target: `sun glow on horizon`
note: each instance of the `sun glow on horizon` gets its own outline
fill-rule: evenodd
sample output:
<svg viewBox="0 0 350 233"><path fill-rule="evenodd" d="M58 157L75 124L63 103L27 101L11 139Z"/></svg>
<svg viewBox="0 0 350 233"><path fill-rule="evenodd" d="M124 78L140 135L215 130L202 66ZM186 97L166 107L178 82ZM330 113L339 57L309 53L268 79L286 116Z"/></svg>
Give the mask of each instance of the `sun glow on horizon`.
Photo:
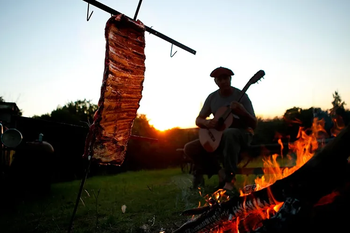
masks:
<svg viewBox="0 0 350 233"><path fill-rule="evenodd" d="M154 118L148 118L146 114L146 116L149 121L149 125L153 127L157 130L160 131L164 131L176 128L184 129L189 128L196 128L197 126L195 125L194 120L190 117L187 119L172 119L170 118L164 119L160 117ZM268 120L276 118L281 118L284 116L283 115L263 114L256 114L256 117L264 120Z"/></svg>
<svg viewBox="0 0 350 233"><path fill-rule="evenodd" d="M163 131L170 130L176 128L184 129L191 128L195 128L197 127L194 122L195 116L190 117L181 119L177 119L175 116L174 118L168 117L163 118L158 115L157 117L149 117L145 114L147 118L149 121L149 125L153 127L157 130L163 132ZM264 120L268 120L276 118L282 118L283 114L281 115L275 114L270 114L266 113L268 114L256 114L256 117Z"/></svg>
<svg viewBox="0 0 350 233"><path fill-rule="evenodd" d="M159 121L155 123L156 122L150 121L149 120L149 124L157 130L163 132L167 130L170 130L176 128L184 129L189 128L194 128L198 126L194 125L185 125L181 126L177 125L172 125L170 121L170 123L165 121Z"/></svg>

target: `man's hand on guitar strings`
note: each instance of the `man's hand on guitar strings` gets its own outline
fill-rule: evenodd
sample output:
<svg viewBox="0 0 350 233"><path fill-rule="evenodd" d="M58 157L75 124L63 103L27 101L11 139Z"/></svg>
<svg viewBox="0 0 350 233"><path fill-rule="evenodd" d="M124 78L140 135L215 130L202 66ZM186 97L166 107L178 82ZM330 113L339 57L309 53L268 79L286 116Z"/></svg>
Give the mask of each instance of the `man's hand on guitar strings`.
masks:
<svg viewBox="0 0 350 233"><path fill-rule="evenodd" d="M232 101L230 105L230 107L232 110L232 112L240 116L241 115L245 114L246 112L246 110L242 104L236 101Z"/></svg>
<svg viewBox="0 0 350 233"><path fill-rule="evenodd" d="M209 129L211 128L215 128L217 126L218 120L214 118L212 119L208 119L206 120L204 126L205 124L205 127Z"/></svg>

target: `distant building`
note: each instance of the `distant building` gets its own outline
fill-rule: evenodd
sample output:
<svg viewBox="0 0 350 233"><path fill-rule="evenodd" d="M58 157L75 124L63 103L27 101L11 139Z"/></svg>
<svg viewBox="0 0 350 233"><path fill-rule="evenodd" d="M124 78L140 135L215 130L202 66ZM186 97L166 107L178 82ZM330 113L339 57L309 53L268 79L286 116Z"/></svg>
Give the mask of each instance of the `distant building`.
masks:
<svg viewBox="0 0 350 233"><path fill-rule="evenodd" d="M10 102L0 102L0 122L1 122L6 125L13 127L15 123L13 119L14 116L20 116L21 114L21 112L16 103Z"/></svg>

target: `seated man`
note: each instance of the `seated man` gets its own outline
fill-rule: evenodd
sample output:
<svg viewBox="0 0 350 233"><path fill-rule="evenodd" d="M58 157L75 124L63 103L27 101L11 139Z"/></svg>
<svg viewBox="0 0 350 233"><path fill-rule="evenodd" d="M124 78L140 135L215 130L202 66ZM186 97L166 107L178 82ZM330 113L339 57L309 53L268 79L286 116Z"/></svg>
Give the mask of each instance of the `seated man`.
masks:
<svg viewBox="0 0 350 233"><path fill-rule="evenodd" d="M193 186L194 188L203 183L203 174L207 174L209 178L214 174L219 174L219 180L220 184L218 188L223 188L227 190L233 190L237 165L240 160L240 152L242 148L249 146L252 141L254 130L256 128L257 122L252 104L247 94L244 94L240 102L237 102L242 91L230 85L233 73L229 68L219 67L212 71L210 75L214 80L219 89L209 94L196 120L196 125L201 128L212 129L216 129L218 122L218 117L215 115L221 107L230 108L233 115L233 121L231 125L223 131L219 146L215 151L209 152L204 148L199 139L187 143L184 148L185 154L194 160L194 173ZM223 167L221 170L220 164L216 155L222 159ZM212 114L215 116L212 120L207 118Z"/></svg>

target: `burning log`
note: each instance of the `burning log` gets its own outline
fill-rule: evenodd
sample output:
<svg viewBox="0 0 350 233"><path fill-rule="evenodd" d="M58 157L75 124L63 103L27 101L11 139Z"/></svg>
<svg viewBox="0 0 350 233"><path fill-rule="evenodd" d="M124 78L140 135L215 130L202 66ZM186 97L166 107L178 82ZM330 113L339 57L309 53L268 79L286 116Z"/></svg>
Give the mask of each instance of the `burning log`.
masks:
<svg viewBox="0 0 350 233"><path fill-rule="evenodd" d="M348 226L347 221L350 217L349 211L350 205L350 182L349 178L350 172L350 165L347 169L347 181L342 185L334 190L329 194L322 197L316 204L302 199L300 200L293 197L288 197L277 214L270 218L261 222L262 226L252 231L246 231L252 233L278 233L283 232L283 233L306 232L341 232ZM245 231L240 231L241 232L247 232Z"/></svg>
<svg viewBox="0 0 350 233"><path fill-rule="evenodd" d="M344 195L349 193L349 183L350 166L347 160L350 154L350 148L348 144L350 141L350 126L346 126L335 138L314 154L310 160L292 174L284 178L277 181L269 186L245 196L233 197L227 201L196 209L183 211L183 215L199 215L197 218L184 224L173 233L216 232L281 232L295 232L296 228L291 226L305 223L305 220L311 220L305 216L311 216L321 209L323 198L333 194L342 188L341 199ZM264 220L258 217L260 212L268 210L272 216L270 219ZM275 210L271 209L274 207L280 207ZM240 224L243 220L245 224ZM349 207L349 201L346 202Z"/></svg>

